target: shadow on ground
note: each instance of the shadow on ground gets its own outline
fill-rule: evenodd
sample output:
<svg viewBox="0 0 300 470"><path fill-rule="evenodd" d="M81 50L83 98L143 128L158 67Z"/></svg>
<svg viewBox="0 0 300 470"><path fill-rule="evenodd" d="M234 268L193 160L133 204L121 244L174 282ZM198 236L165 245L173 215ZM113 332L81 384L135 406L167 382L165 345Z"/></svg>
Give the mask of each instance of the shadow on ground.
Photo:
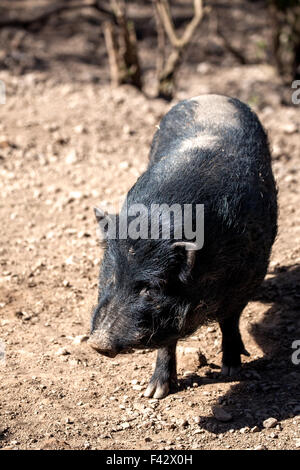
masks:
<svg viewBox="0 0 300 470"><path fill-rule="evenodd" d="M217 434L223 433L231 429L238 429L257 426L261 428L264 420L274 416L279 422L300 414L300 364L293 363L292 358L293 352L296 358L300 359L300 355L292 347L293 342L300 339L300 316L299 312L300 294L300 264L289 266L282 266L273 272L271 277L264 281L257 295L254 300L270 305L264 316L262 321L251 326L250 333L258 345L264 352L264 357L250 362L244 365L238 384L233 385L225 395L219 398L217 404L221 404L233 417L232 421L225 423L217 422L214 417L203 417L201 421L201 427ZM210 383L230 382L230 379L225 379L217 373L213 373L211 378L201 378L197 375L181 381L180 386L181 390L191 385L191 381L201 384Z"/></svg>

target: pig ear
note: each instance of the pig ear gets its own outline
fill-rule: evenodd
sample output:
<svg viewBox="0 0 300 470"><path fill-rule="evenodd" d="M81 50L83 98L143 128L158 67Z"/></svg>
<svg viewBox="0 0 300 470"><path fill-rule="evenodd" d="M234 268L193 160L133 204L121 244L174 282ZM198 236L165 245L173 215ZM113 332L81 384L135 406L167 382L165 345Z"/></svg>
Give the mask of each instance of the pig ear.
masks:
<svg viewBox="0 0 300 470"><path fill-rule="evenodd" d="M111 219L107 212L106 212L99 208L95 207L94 206L94 211L96 219L100 227L103 234L104 234L107 232Z"/></svg>
<svg viewBox="0 0 300 470"><path fill-rule="evenodd" d="M187 282L187 280L194 266L197 248L197 244L192 242L186 242L182 241L184 242L176 242L172 244L173 249L178 249L185 250L186 259L186 263L184 267L183 266L179 274L179 277L182 282Z"/></svg>
<svg viewBox="0 0 300 470"><path fill-rule="evenodd" d="M94 207L94 211L97 222L100 224L103 219L105 219L105 218L107 214L108 213L106 213L101 209L97 207Z"/></svg>

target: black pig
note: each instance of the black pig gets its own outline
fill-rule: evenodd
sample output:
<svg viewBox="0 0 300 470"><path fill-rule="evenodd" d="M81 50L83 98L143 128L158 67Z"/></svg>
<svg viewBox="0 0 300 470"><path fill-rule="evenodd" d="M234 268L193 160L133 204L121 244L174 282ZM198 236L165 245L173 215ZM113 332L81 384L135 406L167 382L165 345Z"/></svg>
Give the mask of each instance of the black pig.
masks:
<svg viewBox="0 0 300 470"><path fill-rule="evenodd" d="M153 140L148 167L128 193L126 202L116 220L118 227L113 238L108 228L113 219L98 208L94 211L105 235L105 251L100 273L100 290L98 304L92 315L90 345L100 353L110 357L133 348L158 348L156 367L144 396L162 398L168 394L172 384L176 382L176 342L194 332L199 326L212 321L218 321L222 332L222 374L233 375L240 369L240 354L248 354L244 347L239 330L239 316L266 274L271 248L277 232L277 193L271 167L271 159L266 135L257 117L248 106L236 99L218 95L204 95L181 102L172 108L162 120ZM193 206L193 225L195 229L195 206L204 204L204 247L183 236L179 239L175 237L175 218L171 220L170 238L162 237L161 225L158 238L129 236L120 238L120 221L131 223L132 217L127 209L138 202L150 212L153 204L179 204L182 209L186 203ZM146 219L144 213L140 222Z"/></svg>

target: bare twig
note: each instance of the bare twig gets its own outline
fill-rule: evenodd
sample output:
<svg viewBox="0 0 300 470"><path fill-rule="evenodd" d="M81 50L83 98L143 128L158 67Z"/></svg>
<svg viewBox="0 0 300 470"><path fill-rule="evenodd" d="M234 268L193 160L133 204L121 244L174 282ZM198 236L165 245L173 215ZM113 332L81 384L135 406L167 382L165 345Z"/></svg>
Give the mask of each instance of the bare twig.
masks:
<svg viewBox="0 0 300 470"><path fill-rule="evenodd" d="M175 86L175 75L179 67L182 60L183 53L185 49L191 41L194 35L196 30L208 9L207 7L203 7L203 0L193 0L194 4L194 14L192 19L186 26L184 31L181 37L178 38L172 18L168 0L153 0L157 18L156 17L156 22L158 38L158 48L163 48L164 50L161 54L163 58L163 65L161 61L157 62L159 66L158 71L159 80L158 89L158 96L159 96L169 100L173 98ZM173 48L173 50L167 58L168 59L164 59L165 46L163 42L161 29L163 28Z"/></svg>
<svg viewBox="0 0 300 470"><path fill-rule="evenodd" d="M204 15L205 11L202 0L194 0L194 15L191 21L187 25L183 34L180 39L176 34L175 27L172 20L169 7L168 0L156 0L157 10L161 18L167 35L173 47L178 48L182 48L186 46L191 40L194 34L196 29L200 23Z"/></svg>
<svg viewBox="0 0 300 470"><path fill-rule="evenodd" d="M107 52L109 61L110 73L111 82L113 86L117 86L119 83L119 77L118 54L118 47L117 45L113 26L111 22L107 21L104 25L104 34Z"/></svg>
<svg viewBox="0 0 300 470"><path fill-rule="evenodd" d="M111 81L114 86L127 83L135 86L141 90L142 86L141 72L137 50L137 44L134 26L133 23L127 20L126 11L126 5L124 0L111 0L111 8L114 15L115 25L110 22L110 25L106 24L104 30L105 37L110 66Z"/></svg>
<svg viewBox="0 0 300 470"><path fill-rule="evenodd" d="M162 73L165 61L165 55L166 41L164 28L162 22L161 17L158 12L157 7L157 3L153 1L153 8L157 34L157 50L156 67L156 71L157 77L160 77L161 73Z"/></svg>

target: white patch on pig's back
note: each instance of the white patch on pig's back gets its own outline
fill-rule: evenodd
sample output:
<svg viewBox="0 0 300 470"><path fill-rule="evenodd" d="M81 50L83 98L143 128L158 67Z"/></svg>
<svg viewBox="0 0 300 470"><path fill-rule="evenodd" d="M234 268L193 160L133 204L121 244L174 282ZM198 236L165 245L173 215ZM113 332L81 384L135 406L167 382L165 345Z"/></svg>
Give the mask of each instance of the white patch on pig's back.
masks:
<svg viewBox="0 0 300 470"><path fill-rule="evenodd" d="M195 124L199 123L209 128L219 127L219 126L239 128L241 124L238 111L235 105L231 102L229 97L224 96L210 94L212 95L201 95L190 99L191 102L196 102L197 106L194 111L194 116Z"/></svg>
<svg viewBox="0 0 300 470"><path fill-rule="evenodd" d="M196 148L202 149L211 148L215 147L220 141L220 137L215 135L207 134L203 133L193 137L183 140L178 149L180 152L185 152L190 151Z"/></svg>

